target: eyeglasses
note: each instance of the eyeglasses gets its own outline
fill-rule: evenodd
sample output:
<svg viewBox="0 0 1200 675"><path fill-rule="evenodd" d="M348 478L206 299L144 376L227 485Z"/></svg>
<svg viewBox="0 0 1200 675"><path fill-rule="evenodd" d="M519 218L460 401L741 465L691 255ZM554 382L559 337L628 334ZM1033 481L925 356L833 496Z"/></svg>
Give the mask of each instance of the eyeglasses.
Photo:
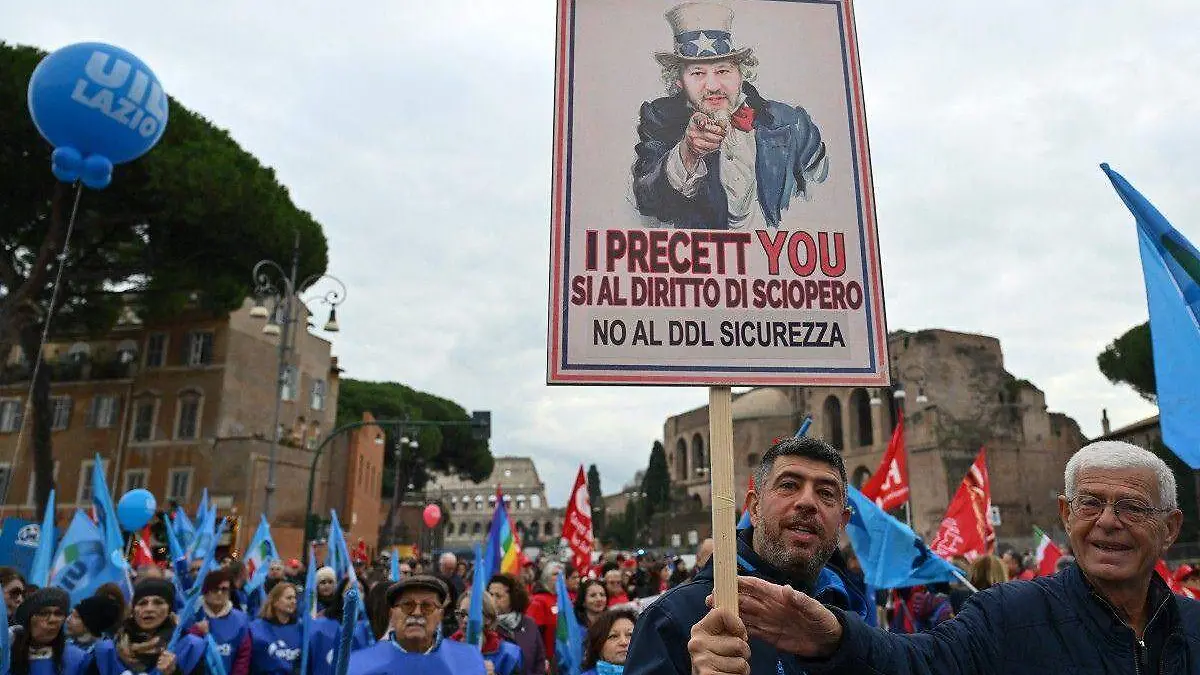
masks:
<svg viewBox="0 0 1200 675"><path fill-rule="evenodd" d="M424 601L402 600L395 605L405 614L410 615L416 614L419 608L421 615L429 615L441 609L441 605L434 602Z"/></svg>
<svg viewBox="0 0 1200 675"><path fill-rule="evenodd" d="M25 594L25 589L20 587L15 587L9 590L5 593L10 597L16 598L19 597L23 597Z"/></svg>
<svg viewBox="0 0 1200 675"><path fill-rule="evenodd" d="M460 620L468 618L469 612L466 610L456 610L454 614Z"/></svg>
<svg viewBox="0 0 1200 675"><path fill-rule="evenodd" d="M1157 514L1169 512L1171 509L1155 507L1139 499L1122 499L1114 501L1107 501L1092 495L1081 494L1067 500L1073 514L1082 520L1089 521L1099 519L1106 507L1111 506L1115 517L1123 523L1130 526L1137 526L1145 523Z"/></svg>

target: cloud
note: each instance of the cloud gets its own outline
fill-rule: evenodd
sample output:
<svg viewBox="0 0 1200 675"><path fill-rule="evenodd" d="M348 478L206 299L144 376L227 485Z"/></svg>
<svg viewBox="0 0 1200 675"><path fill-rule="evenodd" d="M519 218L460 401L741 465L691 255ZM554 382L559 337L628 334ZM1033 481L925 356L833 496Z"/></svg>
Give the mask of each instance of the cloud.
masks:
<svg viewBox="0 0 1200 675"><path fill-rule="evenodd" d="M159 3L70 1L8 4L0 12L0 39L52 48L81 39L105 39L141 55L183 103L210 118L277 171L296 199L324 224L330 244L330 270L350 286L335 347L350 377L397 380L494 413L496 454L534 455L554 503L563 503L579 463L598 463L607 490L618 488L644 463L666 417L705 403L703 389L544 386L555 4L549 1L386 3L175 3L167 13ZM1183 0L1144 3L1098 0L1087 4L1032 2L897 3L859 0L857 10L890 327L942 327L999 336L1009 370L1044 387L1050 409L1067 412L1095 435L1103 407L1117 426L1153 413L1132 391L1106 383L1094 358L1108 341L1147 316L1132 221L1096 166L1109 160L1195 240L1200 240L1197 131L1200 16Z"/></svg>

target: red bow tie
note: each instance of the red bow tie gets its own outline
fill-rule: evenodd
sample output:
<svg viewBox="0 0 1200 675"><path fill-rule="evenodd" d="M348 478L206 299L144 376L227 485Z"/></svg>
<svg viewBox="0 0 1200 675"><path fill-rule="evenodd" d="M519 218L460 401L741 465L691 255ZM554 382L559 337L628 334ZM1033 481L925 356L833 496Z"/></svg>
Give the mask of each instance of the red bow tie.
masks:
<svg viewBox="0 0 1200 675"><path fill-rule="evenodd" d="M744 103L739 109L732 114L730 121L734 127L744 132L750 132L753 127L753 122L755 114L754 110Z"/></svg>

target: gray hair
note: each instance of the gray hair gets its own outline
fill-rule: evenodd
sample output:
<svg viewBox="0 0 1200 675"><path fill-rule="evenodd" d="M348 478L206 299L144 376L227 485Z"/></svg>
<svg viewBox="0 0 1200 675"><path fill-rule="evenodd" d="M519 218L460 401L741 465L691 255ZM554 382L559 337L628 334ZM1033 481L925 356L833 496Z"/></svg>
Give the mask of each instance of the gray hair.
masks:
<svg viewBox="0 0 1200 675"><path fill-rule="evenodd" d="M679 94L682 90L680 82L682 78L682 69L688 64L678 61L661 67L661 77L669 97ZM735 60L743 81L753 83L756 79L756 69L759 64L757 57L750 55Z"/></svg>
<svg viewBox="0 0 1200 675"><path fill-rule="evenodd" d="M1144 469L1152 471L1157 478L1160 507L1173 510L1177 508L1177 488L1175 476L1167 465L1161 458L1147 450L1123 441L1098 441L1085 446L1075 453L1068 462L1064 473L1065 493L1068 499L1075 498L1079 473L1084 469Z"/></svg>
<svg viewBox="0 0 1200 675"><path fill-rule="evenodd" d="M555 587L557 577L562 568L561 564L557 562L549 562L542 570L540 582L547 588L551 589Z"/></svg>
<svg viewBox="0 0 1200 675"><path fill-rule="evenodd" d="M439 563L444 563L448 561L452 564L457 564L457 556L453 553L448 551L441 554L439 558Z"/></svg>

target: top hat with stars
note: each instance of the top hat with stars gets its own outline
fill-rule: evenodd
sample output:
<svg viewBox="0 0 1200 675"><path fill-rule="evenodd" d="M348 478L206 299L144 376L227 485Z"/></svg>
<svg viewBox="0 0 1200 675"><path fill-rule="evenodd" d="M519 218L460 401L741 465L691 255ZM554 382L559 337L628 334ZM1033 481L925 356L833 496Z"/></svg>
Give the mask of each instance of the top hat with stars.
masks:
<svg viewBox="0 0 1200 675"><path fill-rule="evenodd" d="M657 52L654 57L660 64L668 67L691 62L708 62L722 60L740 61L752 55L753 51L750 47L734 48L731 30L733 18L733 9L718 4L703 2L687 2L671 8L665 15L674 36L674 50L670 52Z"/></svg>

